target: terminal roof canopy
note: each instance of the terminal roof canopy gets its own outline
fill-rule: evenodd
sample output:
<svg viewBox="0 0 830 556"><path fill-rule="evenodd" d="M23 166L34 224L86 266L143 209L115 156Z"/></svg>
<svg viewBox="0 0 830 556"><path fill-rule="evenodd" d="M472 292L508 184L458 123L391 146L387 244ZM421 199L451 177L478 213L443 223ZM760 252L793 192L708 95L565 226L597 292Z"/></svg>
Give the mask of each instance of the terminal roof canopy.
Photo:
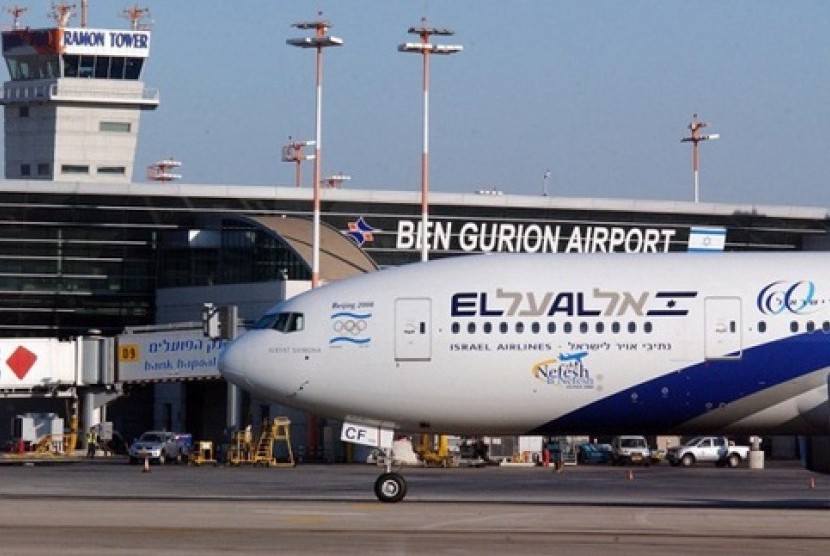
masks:
<svg viewBox="0 0 830 556"><path fill-rule="evenodd" d="M333 281L376 270L377 264L350 239L331 226L322 223L320 233L320 265L321 279L325 281ZM305 218L287 217L233 217L241 221L252 221L278 235L287 245L310 269L312 256L313 221Z"/></svg>

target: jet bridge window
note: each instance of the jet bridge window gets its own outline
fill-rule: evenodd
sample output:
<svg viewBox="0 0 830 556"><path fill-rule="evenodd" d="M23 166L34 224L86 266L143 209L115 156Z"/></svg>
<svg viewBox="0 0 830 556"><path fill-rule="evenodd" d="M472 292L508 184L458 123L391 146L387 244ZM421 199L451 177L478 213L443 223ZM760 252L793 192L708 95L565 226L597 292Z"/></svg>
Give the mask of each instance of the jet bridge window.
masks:
<svg viewBox="0 0 830 556"><path fill-rule="evenodd" d="M300 313L285 312L265 315L258 321L254 327L256 329L273 329L285 333L289 333L303 330L304 326L304 315Z"/></svg>

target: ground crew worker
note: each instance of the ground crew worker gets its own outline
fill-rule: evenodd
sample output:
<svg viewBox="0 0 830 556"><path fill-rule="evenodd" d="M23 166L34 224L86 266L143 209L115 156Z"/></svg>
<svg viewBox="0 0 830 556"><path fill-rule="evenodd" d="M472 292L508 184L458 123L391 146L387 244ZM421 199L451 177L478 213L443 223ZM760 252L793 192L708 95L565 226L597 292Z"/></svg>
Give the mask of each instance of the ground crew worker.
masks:
<svg viewBox="0 0 830 556"><path fill-rule="evenodd" d="M97 435L94 427L91 427L87 435L87 458L94 458L97 447Z"/></svg>

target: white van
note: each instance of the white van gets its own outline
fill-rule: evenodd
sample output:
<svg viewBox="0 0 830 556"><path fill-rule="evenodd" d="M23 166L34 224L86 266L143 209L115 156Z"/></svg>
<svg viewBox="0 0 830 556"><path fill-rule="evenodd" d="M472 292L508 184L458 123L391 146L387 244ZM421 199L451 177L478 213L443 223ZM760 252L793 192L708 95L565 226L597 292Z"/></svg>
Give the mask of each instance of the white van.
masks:
<svg viewBox="0 0 830 556"><path fill-rule="evenodd" d="M615 436L612 442L612 446L613 450L612 459L614 465L635 464L642 464L647 466L650 464L651 452L647 442L644 436L634 435Z"/></svg>

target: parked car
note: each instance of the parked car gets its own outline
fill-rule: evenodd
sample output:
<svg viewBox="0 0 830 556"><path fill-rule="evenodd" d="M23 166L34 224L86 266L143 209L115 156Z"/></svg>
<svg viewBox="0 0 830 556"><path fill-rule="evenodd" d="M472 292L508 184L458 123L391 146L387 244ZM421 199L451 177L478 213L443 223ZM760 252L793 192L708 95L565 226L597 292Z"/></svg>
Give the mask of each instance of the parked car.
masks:
<svg viewBox="0 0 830 556"><path fill-rule="evenodd" d="M634 435L616 436L612 441L613 453L612 457L614 465L635 464L641 464L648 466L651 462L651 451L644 436Z"/></svg>
<svg viewBox="0 0 830 556"><path fill-rule="evenodd" d="M719 436L694 437L681 445L668 448L667 458L672 465L676 466L680 465L689 466L699 462L715 463L715 465L721 467L725 466L736 467L749 456L749 446L737 446L725 437Z"/></svg>
<svg viewBox="0 0 830 556"><path fill-rule="evenodd" d="M577 462L580 464L605 464L611 462L613 454L610 446L590 443L585 443L577 445Z"/></svg>
<svg viewBox="0 0 830 556"><path fill-rule="evenodd" d="M187 445L184 441L187 435L181 435L165 431L147 431L131 444L129 451L129 461L133 464L146 458L162 464L171 461L181 463L187 460Z"/></svg>

